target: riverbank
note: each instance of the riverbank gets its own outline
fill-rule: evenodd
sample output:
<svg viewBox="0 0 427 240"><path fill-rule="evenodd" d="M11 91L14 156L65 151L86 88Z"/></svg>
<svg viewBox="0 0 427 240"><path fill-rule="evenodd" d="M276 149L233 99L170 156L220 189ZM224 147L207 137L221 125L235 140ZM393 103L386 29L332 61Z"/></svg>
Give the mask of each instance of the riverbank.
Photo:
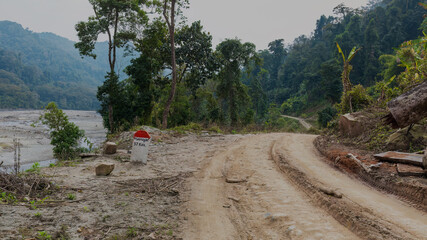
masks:
<svg viewBox="0 0 427 240"><path fill-rule="evenodd" d="M41 110L0 110L0 163L3 162L3 166L13 166L14 156L13 139L19 139L21 146L21 165L23 169L30 167L34 162L38 162L43 166L48 165L54 161L48 131L44 126L39 126L33 127L32 124L37 121L43 111ZM101 115L93 111L64 110L65 114L70 118L68 119L84 130L86 135L90 141L94 143L95 147L99 146L105 139L106 131L103 127Z"/></svg>

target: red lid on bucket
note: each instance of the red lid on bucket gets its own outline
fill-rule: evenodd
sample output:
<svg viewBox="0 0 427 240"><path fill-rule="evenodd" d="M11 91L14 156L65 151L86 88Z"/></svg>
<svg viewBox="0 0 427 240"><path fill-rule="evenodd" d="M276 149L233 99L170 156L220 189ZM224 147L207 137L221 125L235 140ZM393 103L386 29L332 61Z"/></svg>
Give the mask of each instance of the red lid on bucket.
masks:
<svg viewBox="0 0 427 240"><path fill-rule="evenodd" d="M134 138L146 138L150 139L151 137L148 133L148 132L140 130L138 131L134 134Z"/></svg>

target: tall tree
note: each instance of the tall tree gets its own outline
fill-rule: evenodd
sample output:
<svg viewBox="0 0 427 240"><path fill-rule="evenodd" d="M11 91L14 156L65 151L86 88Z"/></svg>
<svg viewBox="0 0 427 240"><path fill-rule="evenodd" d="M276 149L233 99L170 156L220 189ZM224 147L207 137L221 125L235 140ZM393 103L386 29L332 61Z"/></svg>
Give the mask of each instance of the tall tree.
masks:
<svg viewBox="0 0 427 240"><path fill-rule="evenodd" d="M171 88L170 93L165 106L162 117L162 128L165 129L167 128L167 123L169 111L175 95L177 80L176 56L175 39L175 24L176 24L175 20L177 15L181 14L181 8L185 8L188 4L188 0L163 0L162 4L163 8L162 14L165 21L167 25L169 32L170 43L171 51L171 63L172 77Z"/></svg>
<svg viewBox="0 0 427 240"><path fill-rule="evenodd" d="M198 88L206 82L206 80L212 77L216 69L215 59L213 55L212 44L212 36L208 33L204 31L200 21L196 21L191 24L191 26L185 26L177 32L176 37L177 48L176 50L177 64L180 66L179 77L178 81L184 80L187 86L194 96Z"/></svg>
<svg viewBox="0 0 427 240"><path fill-rule="evenodd" d="M218 85L217 92L218 96L227 102L228 112L232 125L237 125L239 118L239 113L243 105L249 102L249 98L246 87L241 81L241 69L249 66L250 60L256 58L255 45L251 43L241 43L241 41L237 39L227 39L219 44L216 49L218 55L220 60L220 68L218 76L219 83Z"/></svg>
<svg viewBox="0 0 427 240"><path fill-rule="evenodd" d="M272 55L272 65L270 69L268 69L269 71L272 84L271 88L277 88L279 84L278 76L279 70L283 63L287 54L287 52L284 46L284 39L278 39L269 43L268 46L269 51Z"/></svg>
<svg viewBox="0 0 427 240"><path fill-rule="evenodd" d="M114 123L114 104L119 100L118 92L119 79L116 72L117 48L125 46L128 42L136 37L137 29L148 20L145 13L141 7L141 1L135 0L88 0L93 7L94 15L89 17L87 22L78 22L75 27L78 34L79 40L74 46L78 49L81 55L96 58L94 51L96 43L100 34L106 34L108 38L108 56L109 68L104 84L98 89L97 98L101 101L101 105L106 105L108 109L108 127L111 132L115 132Z"/></svg>

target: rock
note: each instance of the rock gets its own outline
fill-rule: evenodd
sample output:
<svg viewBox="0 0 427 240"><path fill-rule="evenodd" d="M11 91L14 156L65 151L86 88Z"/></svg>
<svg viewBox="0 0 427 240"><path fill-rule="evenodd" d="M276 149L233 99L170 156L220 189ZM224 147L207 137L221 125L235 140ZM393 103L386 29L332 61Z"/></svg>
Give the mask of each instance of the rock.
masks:
<svg viewBox="0 0 427 240"><path fill-rule="evenodd" d="M112 142L107 142L105 145L104 150L104 154L113 154L117 152L117 147L116 143Z"/></svg>
<svg viewBox="0 0 427 240"><path fill-rule="evenodd" d="M340 116L339 125L340 132L344 135L348 136L349 137L356 137L362 134L365 130L364 123L366 120L366 116L363 115L359 113L351 113Z"/></svg>
<svg viewBox="0 0 427 240"><path fill-rule="evenodd" d="M409 150L412 144L427 145L427 125L414 124L408 133L409 126L399 130L388 137L386 144L387 149L397 151L405 151Z"/></svg>
<svg viewBox="0 0 427 240"><path fill-rule="evenodd" d="M114 169L115 165L113 164L98 164L100 165L96 166L95 171L97 176L108 176Z"/></svg>
<svg viewBox="0 0 427 240"><path fill-rule="evenodd" d="M399 176L408 176L423 177L424 175L424 171L421 167L413 166L405 164L399 164L401 163L397 164L396 168Z"/></svg>
<svg viewBox="0 0 427 240"><path fill-rule="evenodd" d="M406 135L406 133L400 130L390 135L386 142L386 147L388 150L399 151L404 151L409 149L410 137L409 135Z"/></svg>
<svg viewBox="0 0 427 240"><path fill-rule="evenodd" d="M149 238L154 240L155 238L156 240L156 236L155 232L153 232L149 235L148 236Z"/></svg>

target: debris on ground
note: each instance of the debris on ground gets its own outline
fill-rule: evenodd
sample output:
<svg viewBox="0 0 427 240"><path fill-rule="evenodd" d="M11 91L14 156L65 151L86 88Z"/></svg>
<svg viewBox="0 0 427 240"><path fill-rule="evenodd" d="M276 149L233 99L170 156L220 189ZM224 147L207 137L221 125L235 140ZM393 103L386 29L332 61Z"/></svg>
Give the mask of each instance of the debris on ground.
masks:
<svg viewBox="0 0 427 240"><path fill-rule="evenodd" d="M96 176L107 176L111 174L111 173L114 169L115 165L113 164L112 164L103 163L96 166L95 169Z"/></svg>
<svg viewBox="0 0 427 240"><path fill-rule="evenodd" d="M409 164L422 167L423 165L422 161L423 155L419 154L407 153L390 151L388 152L377 154L375 154L374 157L382 161L384 161L394 163L400 163Z"/></svg>

